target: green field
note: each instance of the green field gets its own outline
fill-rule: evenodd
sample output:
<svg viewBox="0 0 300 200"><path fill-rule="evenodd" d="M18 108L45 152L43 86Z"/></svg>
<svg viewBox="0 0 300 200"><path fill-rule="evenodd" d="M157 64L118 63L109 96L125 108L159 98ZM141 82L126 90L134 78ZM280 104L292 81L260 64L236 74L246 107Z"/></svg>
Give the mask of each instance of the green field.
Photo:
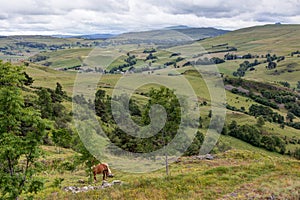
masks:
<svg viewBox="0 0 300 200"><path fill-rule="evenodd" d="M43 67L28 67L27 72L35 78L34 86L40 86L54 88L57 82L61 83L65 90L70 95L72 95L74 83L77 74L73 72L62 72ZM209 105L200 107L200 113L203 118L207 116L210 109L210 103L211 97L204 80L198 74L188 73L184 76L195 92L199 101L202 102L207 101ZM86 76L79 76L83 79L77 80L81 84L85 85L88 83L96 83L98 80L98 86L106 91L108 95L112 95L114 90L122 90L122 88L115 88L115 84L122 78L122 75L104 75L100 76L96 74L91 74ZM287 136L289 139L294 137L299 138L299 131L293 128L287 127L285 129L281 129L278 124L270 123L266 123L264 130L271 134L277 135L281 137ZM239 108L244 107L247 112L252 104L259 104L248 98L226 91L226 102L230 105ZM233 120L237 121L240 124L255 124L257 119L251 116L237 112L227 111L226 123L229 124ZM151 88L160 86L148 84L134 91L133 98L144 103L147 98L144 96L140 95L140 93L146 93ZM144 75L149 78L163 78L168 79L172 82L176 82L177 77L172 77L161 75L150 75L152 76ZM274 111L286 117L286 109L274 110ZM288 150L294 150L298 145L288 145ZM83 94L89 94L89 91L82 91ZM123 88L130 88L128 85ZM204 128L203 132L207 131ZM296 118L295 121L300 120Z"/></svg>
<svg viewBox="0 0 300 200"><path fill-rule="evenodd" d="M50 58L45 61L40 62L39 64L43 64L46 62L51 62L50 68L68 68L76 66L81 66L83 63L83 61L88 55L91 51L93 49L87 48L79 48L81 49L76 49L60 50L53 52L40 53L39 55L46 56Z"/></svg>
<svg viewBox="0 0 300 200"><path fill-rule="evenodd" d="M300 57L288 55L293 51L300 50L300 25L265 25L267 26L252 27L230 32L224 35L199 41L189 44L164 48L151 44L122 44L116 43L130 38L130 34L121 38L111 45L101 48L93 48L89 46L72 46L72 48L53 51L32 51L32 55L26 57L41 55L48 58L40 62L27 62L26 73L34 79L32 87L25 87L24 95L32 95L40 87L55 89L59 82L68 96L62 103L68 113L72 113L72 102L68 98L76 94L83 94L90 97L92 103L97 88L105 91L107 95L112 96L115 92L128 91L132 92L131 98L135 100L143 112L149 99L149 92L151 88L159 88L159 83L167 83L172 86L175 91L185 91L185 82L195 91L196 99L192 100L198 103L202 124L198 129L201 133L206 134L210 121L216 113L209 117L211 109L229 105L239 109L243 108L245 112L226 110L225 124L228 126L232 121L236 121L239 125L252 125L259 129L261 136L277 136L287 143L284 155L266 150L263 146L256 147L233 137L221 135L216 145L211 153L215 155L215 160L199 160L192 156L181 157L181 162L170 164L170 175L166 176L163 169L144 174L122 172L112 165L112 169L115 176L112 180L121 180L125 184L106 189L75 194L64 192L62 188L68 186L74 186L101 185L101 182L95 183L90 183L83 164L75 166L74 170L69 170L64 167L67 162L71 165L79 154L73 150L55 146L43 145L44 154L41 159L42 163L46 163L44 171L37 174L38 178L42 179L45 185L42 191L33 196L37 199L212 199L267 199L273 196L277 199L298 199L300 195L300 162L292 157L292 153L299 149L300 135L300 130L287 125L283 129L279 123L267 122L259 128L257 124L258 118L247 114L251 105L261 105L248 97L225 90L220 91L215 81L227 77L233 78L233 74L245 60L254 62L255 58L230 60L218 65L202 65L182 67L184 63L206 57L216 57L223 58L227 52L198 55L209 51L224 50L224 44L229 47L234 47L238 50L231 53L241 56L249 53L260 56L257 60L264 61L261 55L274 54L285 56L285 60L278 62L275 69L268 70L265 63L255 66L252 71L247 70L245 76L238 80L253 80L251 91L257 95L262 96L254 87L255 83L265 83L285 91L279 81L288 81L291 85L290 91L294 94L300 96L295 87L300 79ZM126 67L122 73L105 74L94 71L84 72L84 70L98 67L108 71L125 63L129 55L135 55L136 63L133 67L139 69L146 67L153 67L158 69L135 73L126 73L130 67ZM38 42L50 44L76 43L89 44L96 41L77 39L56 39L49 37L27 36L26 41ZM288 111L284 106L280 105L278 109L270 109L283 116L286 123ZM153 54L157 59L145 61L149 53L143 53L144 49L156 48ZM185 58L174 66L163 67L166 62L174 61L179 57ZM105 130L113 130L116 125L101 122ZM58 69L71 68L78 65L83 69L62 71ZM67 125L77 134L73 119ZM0 39L0 45L6 45L11 41L7 39ZM225 101L216 103L215 96ZM294 122L300 122L300 117L295 116ZM147 83L138 87L136 86L143 81ZM172 52L181 54L171 57ZM43 66L46 62L50 63L49 67ZM21 198L25 198L29 194L24 194ZM63 177L60 184L56 182ZM78 183L81 179L85 183ZM294 100L299 103L299 99Z"/></svg>
<svg viewBox="0 0 300 200"><path fill-rule="evenodd" d="M266 25L264 26L260 26L241 29L227 34L222 36L205 40L197 45L203 46L206 50L210 50L212 45L215 45L227 43L231 46L237 47L239 52L244 54L253 52L259 55L269 53L274 54L286 55L290 53L295 50L299 50L300 46L298 42L300 37L297 33L300 29L300 25Z"/></svg>
<svg viewBox="0 0 300 200"><path fill-rule="evenodd" d="M263 151L258 148L253 148L247 144L231 138L221 138L221 140L236 147L225 153L218 153L215 160L199 160L191 158L182 158L181 162L170 165L170 176L166 177L163 169L146 174L141 174L125 173L112 168L115 177L107 181L118 180L124 181L123 185L105 189L74 194L67 192L62 192L62 190L53 186L55 180L64 176L64 181L58 186L61 188L68 186L76 186L83 187L87 183L78 183L78 180L88 181L83 168L78 167L72 172L65 171L61 172L56 168L48 167L49 169L39 176L46 182L46 188L41 192L34 196L38 199L140 199L164 199L168 198L175 199L241 199L249 198L262 199L268 198L272 195L280 199L293 199L298 198L300 185L299 161L292 160L286 157L279 157L275 154ZM63 159L63 161L58 162L58 166L67 161L71 161L73 153L67 149L61 149L62 153L58 154L54 147L43 147L49 154L44 158L50 163L50 161ZM100 185L101 181L90 185Z"/></svg>

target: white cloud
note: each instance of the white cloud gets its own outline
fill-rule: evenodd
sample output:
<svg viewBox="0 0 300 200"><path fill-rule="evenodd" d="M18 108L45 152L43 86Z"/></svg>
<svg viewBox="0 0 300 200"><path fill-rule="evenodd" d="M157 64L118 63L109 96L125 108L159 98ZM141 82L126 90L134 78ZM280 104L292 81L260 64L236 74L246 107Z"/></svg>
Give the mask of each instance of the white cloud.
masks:
<svg viewBox="0 0 300 200"><path fill-rule="evenodd" d="M226 29L235 29L250 26L280 21L286 23L299 23L300 13L300 0L290 0L283 2L279 0L254 0L250 1L226 0L167 0L163 1L159 0L74 0L70 1L62 0L49 0L45 1L35 0L0 0L1 5L0 10L0 35L7 34L53 34L60 33L69 34L117 32L147 30L155 28L160 28L173 25L185 25L197 27L216 27Z"/></svg>

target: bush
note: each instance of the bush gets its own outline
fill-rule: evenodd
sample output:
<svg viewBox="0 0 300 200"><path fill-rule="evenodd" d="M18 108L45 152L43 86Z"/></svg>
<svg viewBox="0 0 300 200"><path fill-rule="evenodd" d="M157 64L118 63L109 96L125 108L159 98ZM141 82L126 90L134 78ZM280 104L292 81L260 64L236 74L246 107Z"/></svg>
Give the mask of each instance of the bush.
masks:
<svg viewBox="0 0 300 200"><path fill-rule="evenodd" d="M75 164L68 161L63 162L60 166L60 169L64 170L73 171L77 168L76 167Z"/></svg>

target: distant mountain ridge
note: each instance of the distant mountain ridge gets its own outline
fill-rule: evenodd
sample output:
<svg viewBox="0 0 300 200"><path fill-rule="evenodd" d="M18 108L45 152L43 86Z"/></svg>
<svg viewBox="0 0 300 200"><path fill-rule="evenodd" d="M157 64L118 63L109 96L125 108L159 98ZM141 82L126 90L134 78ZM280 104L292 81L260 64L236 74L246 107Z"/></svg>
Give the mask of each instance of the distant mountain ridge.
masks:
<svg viewBox="0 0 300 200"><path fill-rule="evenodd" d="M219 29L208 27L207 29L206 27L200 28L190 27L181 25L179 26L175 26L167 27L163 29L154 30L137 32L130 32L121 34L120 37L132 36L141 37L151 35L155 36L167 34L172 32L176 32L184 34L189 37L190 37L195 40L222 35L227 33L230 31L226 30Z"/></svg>
<svg viewBox="0 0 300 200"><path fill-rule="evenodd" d="M117 34L88 34L84 35L53 35L53 37L62 38L72 38L87 39L92 39L90 40L97 39L107 39L117 36Z"/></svg>
<svg viewBox="0 0 300 200"><path fill-rule="evenodd" d="M128 32L120 34L96 34L76 35L78 36L70 35L53 35L53 37L64 38L70 38L91 39L107 39L119 37L122 38L134 38L134 37L138 39L141 38L145 39L146 38L161 37L160 39L166 38L164 37L169 34L171 36L172 36L171 32L175 33L176 31L180 36L185 36L191 40L197 40L205 38L214 37L225 34L230 31L226 30L218 29L210 27L206 28L201 28L191 27L183 25L178 25L180 26L172 26L161 29L155 30L144 31L132 32Z"/></svg>
<svg viewBox="0 0 300 200"><path fill-rule="evenodd" d="M164 29L170 30L179 29L186 29L193 28L195 27L191 27L184 25L179 25L177 26L173 26L165 27Z"/></svg>
<svg viewBox="0 0 300 200"><path fill-rule="evenodd" d="M196 40L210 37L214 37L226 34L227 33L231 31L219 29L213 28L181 28L179 29L173 29L175 30L182 33L187 35Z"/></svg>
<svg viewBox="0 0 300 200"><path fill-rule="evenodd" d="M227 33L230 31L213 28L194 28L186 26L176 26L172 27L169 27L162 29L146 31L136 32L130 32L121 34L114 38L113 39L117 41L121 41L129 43L143 43L166 44L176 44L176 45L203 39L208 38L219 36Z"/></svg>

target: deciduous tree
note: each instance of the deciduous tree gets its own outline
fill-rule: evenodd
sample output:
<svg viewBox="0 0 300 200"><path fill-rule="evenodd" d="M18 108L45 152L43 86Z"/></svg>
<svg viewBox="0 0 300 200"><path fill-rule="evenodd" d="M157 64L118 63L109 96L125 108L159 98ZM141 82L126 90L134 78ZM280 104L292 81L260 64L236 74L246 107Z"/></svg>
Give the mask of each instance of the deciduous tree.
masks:
<svg viewBox="0 0 300 200"><path fill-rule="evenodd" d="M30 107L25 107L23 98L21 94L21 89L24 79L25 79L22 67L14 66L9 63L4 63L0 62L0 147L0 196L4 199L17 199L23 191L32 192L36 192L42 187L42 182L34 178L33 176L36 172L35 161L40 155L39 145L41 144L44 133L45 125L38 112Z"/></svg>

